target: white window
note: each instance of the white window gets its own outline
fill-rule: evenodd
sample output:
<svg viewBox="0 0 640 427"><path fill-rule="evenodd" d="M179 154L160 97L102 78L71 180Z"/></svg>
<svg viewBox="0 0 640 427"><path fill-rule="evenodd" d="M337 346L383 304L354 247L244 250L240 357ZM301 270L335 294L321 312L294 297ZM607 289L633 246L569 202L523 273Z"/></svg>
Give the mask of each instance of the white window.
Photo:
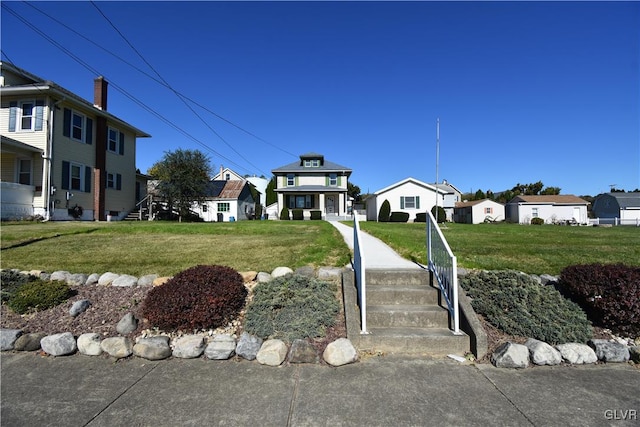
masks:
<svg viewBox="0 0 640 427"><path fill-rule="evenodd" d="M115 174L111 173L107 173L107 180L106 187L109 188L115 188L116 179Z"/></svg>
<svg viewBox="0 0 640 427"><path fill-rule="evenodd" d="M320 160L318 159L305 159L304 162L304 167L319 167L320 165Z"/></svg>
<svg viewBox="0 0 640 427"><path fill-rule="evenodd" d="M295 186L295 176L292 174L288 174L287 177L287 186Z"/></svg>
<svg viewBox="0 0 640 427"><path fill-rule="evenodd" d="M539 216L538 209L539 208L532 208L532 217L537 218Z"/></svg>
<svg viewBox="0 0 640 427"><path fill-rule="evenodd" d="M221 202L217 203L217 208L218 212L226 212L230 211L230 204L227 202Z"/></svg>
<svg viewBox="0 0 640 427"><path fill-rule="evenodd" d="M492 207L486 207L485 210L485 214L492 214L493 212L493 211Z"/></svg>
<svg viewBox="0 0 640 427"><path fill-rule="evenodd" d="M109 128L108 133L108 138L107 147L108 151L116 153L118 152L119 141L120 139L119 134L121 133L117 130L112 128Z"/></svg>
<svg viewBox="0 0 640 427"><path fill-rule="evenodd" d="M18 159L18 183L25 185L31 185L32 163L31 159Z"/></svg>
<svg viewBox="0 0 640 427"><path fill-rule="evenodd" d="M230 174L231 173L226 173L225 178L225 180L229 181L231 177Z"/></svg>
<svg viewBox="0 0 640 427"><path fill-rule="evenodd" d="M289 209L309 209L314 208L314 201L315 199L313 195L298 195L294 196L287 196L288 204Z"/></svg>
<svg viewBox="0 0 640 427"><path fill-rule="evenodd" d="M329 186L337 186L338 184L337 174L335 173L331 173L329 177Z"/></svg>
<svg viewBox="0 0 640 427"><path fill-rule="evenodd" d="M35 107L34 102L31 101L27 102L21 102L21 111L20 130L25 130L32 131L35 120L34 119Z"/></svg>
<svg viewBox="0 0 640 427"><path fill-rule="evenodd" d="M75 112L72 113L71 130L71 135L73 139L84 142L85 117L85 116L79 114Z"/></svg>

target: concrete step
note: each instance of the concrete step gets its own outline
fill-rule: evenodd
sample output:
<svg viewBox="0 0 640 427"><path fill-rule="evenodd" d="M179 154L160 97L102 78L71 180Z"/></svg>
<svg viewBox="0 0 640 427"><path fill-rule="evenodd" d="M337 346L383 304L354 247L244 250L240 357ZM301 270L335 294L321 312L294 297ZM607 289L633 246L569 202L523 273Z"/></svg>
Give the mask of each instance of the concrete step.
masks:
<svg viewBox="0 0 640 427"><path fill-rule="evenodd" d="M373 286L367 286L367 304L372 306L377 305L438 305L439 291L431 286L421 285L408 285L388 286L377 285Z"/></svg>
<svg viewBox="0 0 640 427"><path fill-rule="evenodd" d="M378 286L376 285L391 286L418 285L428 286L430 282L430 275L428 271L420 269L402 270L386 270L366 269L366 278L367 286Z"/></svg>
<svg viewBox="0 0 640 427"><path fill-rule="evenodd" d="M429 328L448 328L448 312L442 308L436 305L430 305L422 306L393 304L395 305L375 305L371 306L367 303L367 324L371 327L406 327Z"/></svg>
<svg viewBox="0 0 640 427"><path fill-rule="evenodd" d="M400 354L422 354L434 356L444 356L450 354L463 355L470 350L470 340L468 335L455 335L448 329L442 328L369 328L369 334L360 335L357 339L359 350L373 352L395 353Z"/></svg>

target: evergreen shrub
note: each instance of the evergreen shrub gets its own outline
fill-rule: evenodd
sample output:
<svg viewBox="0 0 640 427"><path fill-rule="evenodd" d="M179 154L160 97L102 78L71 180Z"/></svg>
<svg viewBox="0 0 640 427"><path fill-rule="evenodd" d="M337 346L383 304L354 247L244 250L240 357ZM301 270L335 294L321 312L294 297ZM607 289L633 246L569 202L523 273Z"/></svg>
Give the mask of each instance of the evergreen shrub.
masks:
<svg viewBox="0 0 640 427"><path fill-rule="evenodd" d="M537 217L531 219L531 224L534 225L544 225L545 221L544 219Z"/></svg>
<svg viewBox="0 0 640 427"><path fill-rule="evenodd" d="M319 210L312 210L310 213L310 219L313 220L321 220L322 218L322 212Z"/></svg>
<svg viewBox="0 0 640 427"><path fill-rule="evenodd" d="M390 215L389 221L392 222L408 222L409 217L409 213L403 212L392 212Z"/></svg>
<svg viewBox="0 0 640 427"><path fill-rule="evenodd" d="M304 214L302 209L294 209L290 212L292 212L292 216L293 220L304 220Z"/></svg>
<svg viewBox="0 0 640 427"><path fill-rule="evenodd" d="M414 222L425 223L426 223L426 219L427 215L426 212L421 212L416 214L416 219L415 217Z"/></svg>
<svg viewBox="0 0 640 427"><path fill-rule="evenodd" d="M290 220L289 211L289 210L286 206L281 210L280 215L280 220Z"/></svg>
<svg viewBox="0 0 640 427"><path fill-rule="evenodd" d="M384 200L380 208L378 216L378 222L389 222L391 210L390 204L388 200Z"/></svg>
<svg viewBox="0 0 640 427"><path fill-rule="evenodd" d="M326 328L335 324L336 317L339 312L339 305L335 294L336 288L335 284L299 275L290 274L259 285L255 288L252 303L247 307L244 327L247 332L265 339L270 338L276 338L291 342L296 339L301 339L325 336Z"/></svg>
<svg viewBox="0 0 640 427"><path fill-rule="evenodd" d="M155 287L149 291L143 303L142 314L151 324L164 330L177 330L188 331L221 327L226 325L237 317L244 305L247 294L243 279L237 271L229 267L216 265L211 266L199 265L183 271L179 273L162 286Z"/></svg>
<svg viewBox="0 0 640 427"><path fill-rule="evenodd" d="M23 284L36 280L36 277L18 272L13 270L4 270L0 272L0 281L1 285L0 292L0 298L2 302L7 302L9 299Z"/></svg>
<svg viewBox="0 0 640 427"><path fill-rule="evenodd" d="M565 298L554 287L541 285L528 275L514 271L482 271L470 273L460 278L460 284L470 297L473 308L495 327L508 334L534 338L552 344L575 342L584 343L593 336L592 327L583 310L575 303Z"/></svg>
<svg viewBox="0 0 640 427"><path fill-rule="evenodd" d="M583 308L594 325L610 329L614 332L620 334L629 334L634 337L640 336L640 267L634 267L621 264L604 264L595 263L591 264L569 266L562 270L559 281L562 288L575 302Z"/></svg>
<svg viewBox="0 0 640 427"><path fill-rule="evenodd" d="M66 301L71 297L76 294L67 283L60 281L46 281L39 279L23 283L9 298L7 304L15 313L24 314L33 311L45 310L56 306Z"/></svg>
<svg viewBox="0 0 640 427"><path fill-rule="evenodd" d="M436 211L436 206L434 205L431 210L432 215L433 215L436 220L437 223L444 223L446 220L446 213L443 207L441 206L437 206L437 210Z"/></svg>

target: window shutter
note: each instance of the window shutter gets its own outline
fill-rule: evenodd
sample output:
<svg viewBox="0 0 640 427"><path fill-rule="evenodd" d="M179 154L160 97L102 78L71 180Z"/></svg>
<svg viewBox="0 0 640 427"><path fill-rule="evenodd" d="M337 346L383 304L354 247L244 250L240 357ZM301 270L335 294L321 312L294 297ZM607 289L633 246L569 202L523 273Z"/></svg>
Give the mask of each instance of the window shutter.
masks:
<svg viewBox="0 0 640 427"><path fill-rule="evenodd" d="M91 180L92 168L86 166L84 167L85 171L85 192L90 193L91 191Z"/></svg>
<svg viewBox="0 0 640 427"><path fill-rule="evenodd" d="M341 187L342 177L343 176L338 175L337 178L337 183L338 187Z"/></svg>
<svg viewBox="0 0 640 427"><path fill-rule="evenodd" d="M299 181L298 178L300 178L296 175L295 177L294 175L294 182L295 186L298 186L299 185Z"/></svg>
<svg viewBox="0 0 640 427"><path fill-rule="evenodd" d="M405 208L405 200L404 196L401 196L400 199L400 208L403 209Z"/></svg>
<svg viewBox="0 0 640 427"><path fill-rule="evenodd" d="M416 209L420 209L420 200L419 196L416 196L415 199L415 205Z"/></svg>
<svg viewBox="0 0 640 427"><path fill-rule="evenodd" d="M43 128L44 103L44 101L42 100L36 100L35 126L34 129L36 131L41 131Z"/></svg>
<svg viewBox="0 0 640 427"><path fill-rule="evenodd" d="M69 190L70 188L70 163L66 161L62 161L62 175L61 179L62 183L62 189Z"/></svg>
<svg viewBox="0 0 640 427"><path fill-rule="evenodd" d="M91 145L93 140L92 136L93 126L93 120L87 117L86 122L85 143Z"/></svg>
<svg viewBox="0 0 640 427"><path fill-rule="evenodd" d="M16 128L17 103L17 101L11 101L9 104L10 108L9 115L9 127L8 131L11 132L15 132Z"/></svg>
<svg viewBox="0 0 640 427"><path fill-rule="evenodd" d="M122 188L122 175L120 174L116 174L116 190L121 190Z"/></svg>
<svg viewBox="0 0 640 427"><path fill-rule="evenodd" d="M124 155L124 135L121 131L119 134L119 153L120 155Z"/></svg>
<svg viewBox="0 0 640 427"><path fill-rule="evenodd" d="M325 186L327 186L327 188L330 184L330 177L327 175L325 178Z"/></svg>
<svg viewBox="0 0 640 427"><path fill-rule="evenodd" d="M64 108L63 125L63 136L68 137L70 137L71 133L71 110Z"/></svg>

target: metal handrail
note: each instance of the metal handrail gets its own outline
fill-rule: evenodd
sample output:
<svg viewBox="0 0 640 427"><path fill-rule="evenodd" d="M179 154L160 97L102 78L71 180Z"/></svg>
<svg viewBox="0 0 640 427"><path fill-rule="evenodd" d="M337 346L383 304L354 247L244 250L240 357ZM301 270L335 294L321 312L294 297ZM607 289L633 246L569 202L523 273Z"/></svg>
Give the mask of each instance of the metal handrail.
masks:
<svg viewBox="0 0 640 427"><path fill-rule="evenodd" d="M458 288L457 265L457 259L451 250L434 217L431 212L427 211L427 224L426 235L428 268L437 281L442 294L447 304L447 308L451 317L454 335L462 335L459 328Z"/></svg>
<svg viewBox="0 0 640 427"><path fill-rule="evenodd" d="M358 302L360 310L361 324L361 334L368 334L366 318L366 286L365 257L363 252L360 228L357 213L354 209L353 214L353 227L354 233L353 242L354 258L353 262L356 286L358 293Z"/></svg>

